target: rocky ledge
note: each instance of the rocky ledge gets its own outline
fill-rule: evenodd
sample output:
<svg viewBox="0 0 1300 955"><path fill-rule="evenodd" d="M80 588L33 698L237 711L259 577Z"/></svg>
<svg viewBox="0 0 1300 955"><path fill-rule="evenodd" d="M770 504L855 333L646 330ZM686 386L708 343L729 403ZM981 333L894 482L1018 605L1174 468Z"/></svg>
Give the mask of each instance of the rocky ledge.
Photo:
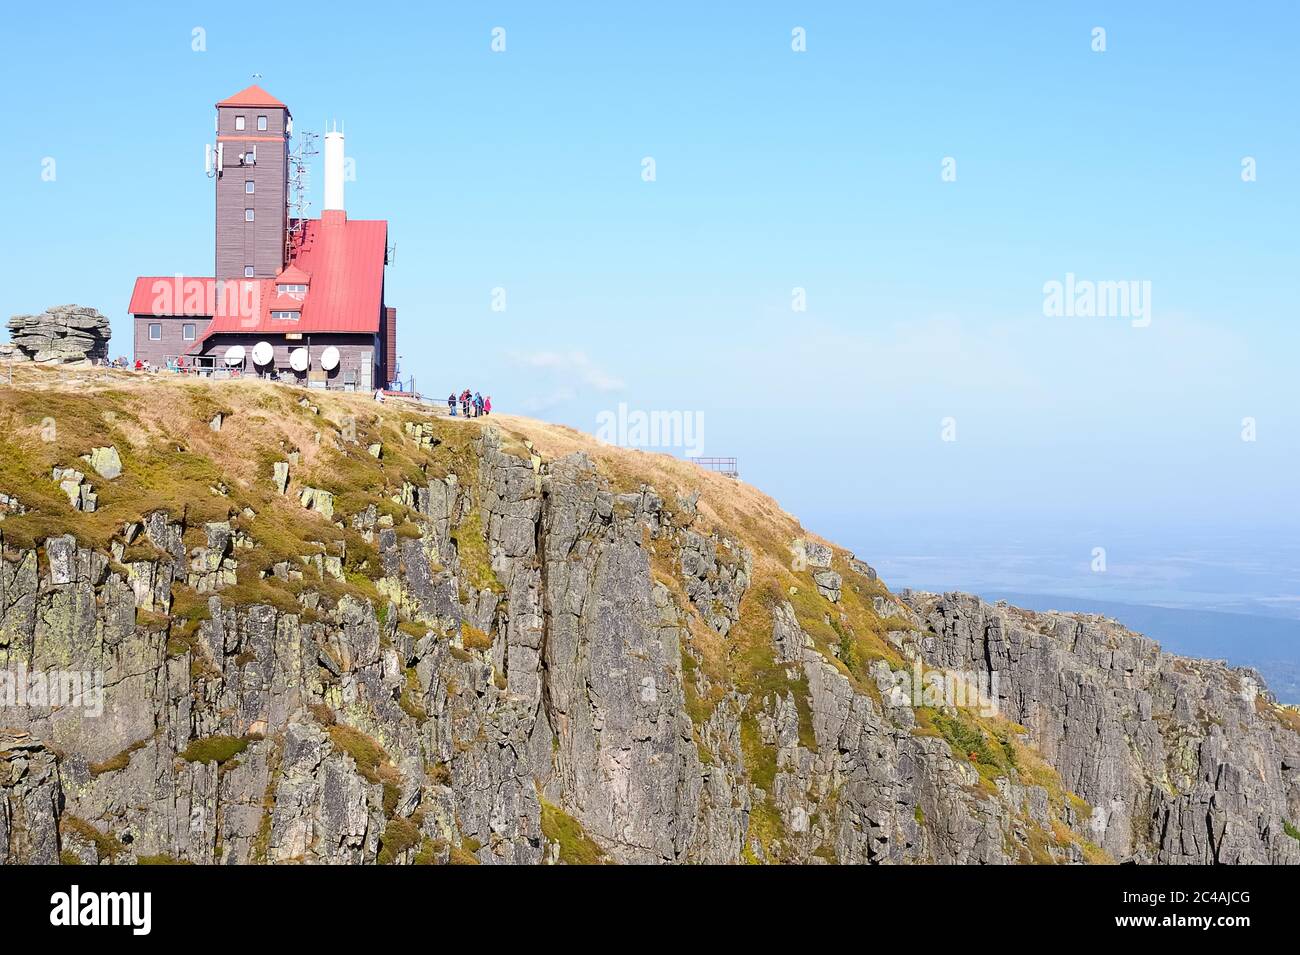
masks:
<svg viewBox="0 0 1300 955"><path fill-rule="evenodd" d="M6 346L0 345L0 357L46 363L75 363L107 358L111 332L109 319L93 308L75 305L53 306L39 315L14 315L9 321L10 343Z"/></svg>

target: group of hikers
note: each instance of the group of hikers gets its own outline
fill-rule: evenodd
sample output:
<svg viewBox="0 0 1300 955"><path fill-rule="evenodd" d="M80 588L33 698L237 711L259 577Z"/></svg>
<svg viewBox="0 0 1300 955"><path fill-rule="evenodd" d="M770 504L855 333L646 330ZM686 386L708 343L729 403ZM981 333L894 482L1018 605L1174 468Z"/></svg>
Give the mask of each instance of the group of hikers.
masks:
<svg viewBox="0 0 1300 955"><path fill-rule="evenodd" d="M479 393L465 389L458 397L454 392L447 397L450 416L456 416L458 403L463 417L475 417L491 414L491 396L484 397Z"/></svg>
<svg viewBox="0 0 1300 955"><path fill-rule="evenodd" d="M121 356L112 359L106 358L97 358L92 360L93 366L124 370L133 370L138 372L155 373L165 371L182 374L199 372L199 367L192 359L188 361L184 356L170 356L165 359L165 364L161 365L145 360L136 358L133 362L125 356Z"/></svg>
<svg viewBox="0 0 1300 955"><path fill-rule="evenodd" d="M109 367L153 373L166 370L170 372L183 374L198 371L197 366L192 362L187 362L184 356L166 358L165 365L159 366L147 360L136 359L133 365L124 356L107 363Z"/></svg>

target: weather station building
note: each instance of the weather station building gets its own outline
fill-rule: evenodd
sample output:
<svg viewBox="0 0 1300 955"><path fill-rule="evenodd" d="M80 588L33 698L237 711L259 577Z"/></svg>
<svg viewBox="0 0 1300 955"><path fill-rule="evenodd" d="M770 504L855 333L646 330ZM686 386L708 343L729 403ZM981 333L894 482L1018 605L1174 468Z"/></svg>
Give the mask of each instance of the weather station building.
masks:
<svg viewBox="0 0 1300 955"><path fill-rule="evenodd" d="M213 277L145 276L137 278L128 309L134 320L135 359L159 367L178 365L217 377L251 373L314 387L359 390L394 387L397 379L396 310L385 302L385 270L391 259L386 220L350 220L344 206L344 133L336 129L324 133L324 204L320 218L305 218L306 159L314 153L315 134L304 134L292 152L293 119L287 106L255 84L216 105L216 142L208 150L207 173L215 181L215 268Z"/></svg>

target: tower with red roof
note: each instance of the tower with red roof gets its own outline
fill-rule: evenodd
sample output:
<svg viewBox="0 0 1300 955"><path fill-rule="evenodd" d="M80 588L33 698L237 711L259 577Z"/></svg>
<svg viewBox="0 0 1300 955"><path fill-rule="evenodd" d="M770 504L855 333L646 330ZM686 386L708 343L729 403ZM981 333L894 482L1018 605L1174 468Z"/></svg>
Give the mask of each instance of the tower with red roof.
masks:
<svg viewBox="0 0 1300 955"><path fill-rule="evenodd" d="M217 278L273 278L284 265L288 188L288 146L293 120L286 105L255 84L217 103L216 142L220 158L216 184L215 227L215 274Z"/></svg>

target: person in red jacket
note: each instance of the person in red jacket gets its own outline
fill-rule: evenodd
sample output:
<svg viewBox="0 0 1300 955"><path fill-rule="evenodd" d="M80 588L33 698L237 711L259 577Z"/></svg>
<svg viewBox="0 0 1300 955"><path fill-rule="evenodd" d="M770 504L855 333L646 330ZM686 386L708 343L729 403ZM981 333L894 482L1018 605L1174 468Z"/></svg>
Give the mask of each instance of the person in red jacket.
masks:
<svg viewBox="0 0 1300 955"><path fill-rule="evenodd" d="M491 400L490 395L485 397L483 407L485 415L490 415L491 411Z"/></svg>

